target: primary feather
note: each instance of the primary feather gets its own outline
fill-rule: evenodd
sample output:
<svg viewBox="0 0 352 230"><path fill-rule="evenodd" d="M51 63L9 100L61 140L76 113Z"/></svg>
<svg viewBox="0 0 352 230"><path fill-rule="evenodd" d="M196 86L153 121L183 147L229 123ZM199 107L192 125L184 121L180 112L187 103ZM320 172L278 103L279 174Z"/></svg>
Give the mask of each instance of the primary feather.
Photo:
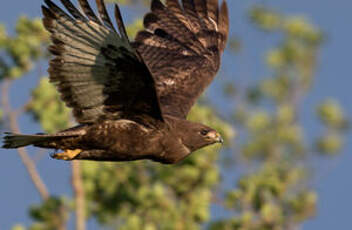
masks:
<svg viewBox="0 0 352 230"><path fill-rule="evenodd" d="M55 55L49 66L50 81L56 85L63 99L68 106L73 108L74 115L79 123L92 123L96 121L109 118L113 119L122 118L137 113L143 113L162 120L153 79L148 69L132 47L126 37L119 35L114 28L106 11L103 1L97 1L101 19L104 21L105 27L85 0L79 0L85 15L81 13L67 0L62 0L63 4L75 19L63 11L50 0L45 0L48 7L43 6L44 22L45 27L51 32L53 43L49 50ZM136 70L131 73L131 69Z"/></svg>

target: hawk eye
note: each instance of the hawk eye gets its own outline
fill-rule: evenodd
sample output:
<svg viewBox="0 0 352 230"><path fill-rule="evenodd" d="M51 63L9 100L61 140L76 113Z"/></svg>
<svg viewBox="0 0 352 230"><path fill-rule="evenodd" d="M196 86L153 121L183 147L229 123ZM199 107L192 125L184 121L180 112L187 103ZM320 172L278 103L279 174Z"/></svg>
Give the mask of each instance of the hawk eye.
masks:
<svg viewBox="0 0 352 230"><path fill-rule="evenodd" d="M200 134L204 136L208 134L208 130L201 130Z"/></svg>

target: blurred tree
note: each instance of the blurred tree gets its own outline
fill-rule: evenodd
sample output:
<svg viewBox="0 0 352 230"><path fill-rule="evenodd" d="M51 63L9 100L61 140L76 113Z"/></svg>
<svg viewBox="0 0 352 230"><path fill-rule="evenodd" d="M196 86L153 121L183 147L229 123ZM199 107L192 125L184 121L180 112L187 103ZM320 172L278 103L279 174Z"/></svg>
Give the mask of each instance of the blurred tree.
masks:
<svg viewBox="0 0 352 230"><path fill-rule="evenodd" d="M247 100L235 109L234 119L243 136L240 151L243 162L249 165L250 171L239 179L235 188L227 192L225 203L226 207L234 212L233 217L212 223L211 229L216 230L224 229L259 230L266 229L283 230L298 229L302 222L315 214L317 199L317 194L307 186L309 175L309 166L305 161L311 152L335 154L340 151L342 144L342 135L348 123L342 110L338 103L332 100L328 100L319 105L317 111L319 118L326 127L328 133L321 137L315 142L311 143L310 139L305 137L305 131L299 116L299 110L305 96L309 91L313 83L319 49L324 39L322 32L302 17L285 16L269 8L262 6L254 6L249 13L252 23L258 28L269 34L281 34L281 40L278 45L267 53L266 62L271 71L272 76L258 82L246 90Z"/></svg>
<svg viewBox="0 0 352 230"><path fill-rule="evenodd" d="M216 112L208 103L200 103L192 109L189 119L208 124L221 132L225 138L225 143L231 143L234 136L234 125L241 130L240 143L236 143L236 155L240 155L240 162L248 165L250 170L239 179L236 187L226 192L225 199L222 205L232 211L233 215L220 221L212 221L210 214L210 205L222 196L215 192L221 181L218 161L220 146L213 146L195 153L180 164L173 166L167 166L147 161L127 163L76 162L72 163L72 182L73 198L51 196L25 149L18 150L22 160L44 202L31 206L29 213L33 220L33 224L27 228L16 224L12 230L37 230L66 229L67 221L71 213L75 212L76 230L84 230L86 219L95 218L99 224L110 226L116 229L135 230L173 229L182 230L208 228L213 230L232 229L251 230L274 229L297 229L302 222L315 214L317 194L307 186L308 165L304 163L307 156L312 152L331 155L339 152L343 143L343 134L349 124L340 105L332 99L328 99L316 107L318 118L325 127L326 133L311 143L310 139L305 137L304 128L299 118L299 108L313 81L318 53L324 37L320 30L312 25L305 18L286 16L262 6L254 6L249 13L254 25L269 34L282 34L282 41L266 55L266 62L273 75L244 90L239 90L232 84L226 84L225 94L235 100L241 93L246 95L246 102L237 104L233 118L233 126L221 120ZM22 107L13 109L10 104L9 91L12 82L28 73L42 59L48 58L45 49L49 39L39 19L31 20L22 16L18 21L15 36L9 36L4 27L0 25L0 63L1 101L0 120L7 130L19 132L17 118L28 113L40 124L45 132L52 132L67 127L71 121L70 112L59 99L57 92L45 77L41 78L29 101L24 103ZM138 19L128 27L128 34L133 37L142 26L142 20ZM236 53L241 47L239 40L232 38L230 49ZM119 0L124 4L137 4L137 0Z"/></svg>

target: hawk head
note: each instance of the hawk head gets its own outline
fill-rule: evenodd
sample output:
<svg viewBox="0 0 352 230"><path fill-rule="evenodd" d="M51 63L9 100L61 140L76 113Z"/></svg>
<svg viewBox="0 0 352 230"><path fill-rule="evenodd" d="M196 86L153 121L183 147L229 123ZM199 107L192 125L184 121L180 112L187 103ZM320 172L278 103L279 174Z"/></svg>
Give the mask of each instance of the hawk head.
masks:
<svg viewBox="0 0 352 230"><path fill-rule="evenodd" d="M186 123L188 124L183 124L177 129L183 143L187 148L191 150L191 152L209 145L217 143L223 143L223 139L219 133L215 130L205 125L198 123L189 121L185 121L181 123Z"/></svg>

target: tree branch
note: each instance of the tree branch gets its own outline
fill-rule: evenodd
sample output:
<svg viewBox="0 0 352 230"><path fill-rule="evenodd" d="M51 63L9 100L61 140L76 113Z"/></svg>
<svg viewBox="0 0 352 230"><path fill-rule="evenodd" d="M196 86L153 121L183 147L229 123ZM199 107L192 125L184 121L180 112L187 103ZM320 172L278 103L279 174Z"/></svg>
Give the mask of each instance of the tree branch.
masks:
<svg viewBox="0 0 352 230"><path fill-rule="evenodd" d="M49 194L46 186L42 180L36 168L35 164L29 156L25 148L18 148L17 150L24 165L32 181L40 195L43 200L47 200L49 198ZM20 132L19 127L17 120L17 113L12 110L10 105L9 98L9 88L11 84L11 80L5 79L2 84L1 91L1 102L4 112L4 116L7 117L9 123L9 127L12 132L18 133Z"/></svg>
<svg viewBox="0 0 352 230"><path fill-rule="evenodd" d="M72 184L74 193L75 201L76 229L77 230L84 230L86 229L85 210L85 196L81 172L81 162L77 161L72 161L71 165L72 167Z"/></svg>

